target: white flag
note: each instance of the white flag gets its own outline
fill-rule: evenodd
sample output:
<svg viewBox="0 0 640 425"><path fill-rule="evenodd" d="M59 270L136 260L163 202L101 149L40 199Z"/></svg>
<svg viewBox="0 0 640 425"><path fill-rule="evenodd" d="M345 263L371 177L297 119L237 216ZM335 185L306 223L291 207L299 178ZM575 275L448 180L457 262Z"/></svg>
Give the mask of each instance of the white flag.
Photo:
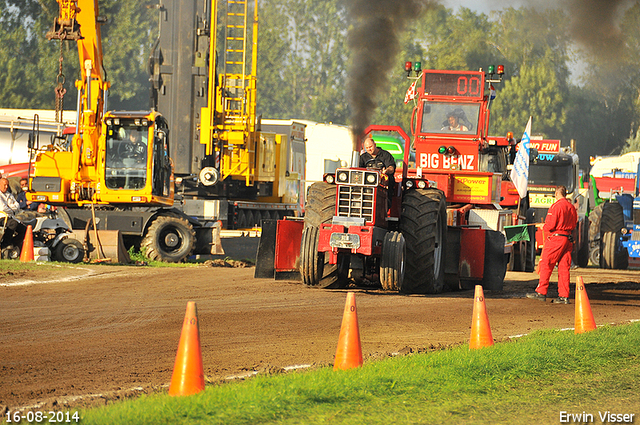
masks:
<svg viewBox="0 0 640 425"><path fill-rule="evenodd" d="M530 138L532 119L530 116L518 150L516 156L510 175L511 180L515 186L521 199L526 197L527 193L529 169L530 147Z"/></svg>

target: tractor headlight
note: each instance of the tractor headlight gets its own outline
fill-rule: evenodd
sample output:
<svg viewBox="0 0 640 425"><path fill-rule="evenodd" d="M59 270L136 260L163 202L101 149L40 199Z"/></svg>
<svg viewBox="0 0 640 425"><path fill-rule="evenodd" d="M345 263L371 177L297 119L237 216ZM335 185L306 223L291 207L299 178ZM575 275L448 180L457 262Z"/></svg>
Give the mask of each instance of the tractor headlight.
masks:
<svg viewBox="0 0 640 425"><path fill-rule="evenodd" d="M333 184L335 181L334 176L332 175L327 175L325 178L326 183Z"/></svg>
<svg viewBox="0 0 640 425"><path fill-rule="evenodd" d="M415 185L414 184L412 180L407 180L406 182L406 186L407 188L411 188Z"/></svg>
<svg viewBox="0 0 640 425"><path fill-rule="evenodd" d="M417 187L421 189L425 189L427 185L425 181L423 180L419 180L417 183Z"/></svg>
<svg viewBox="0 0 640 425"><path fill-rule="evenodd" d="M347 182L348 180L348 176L347 172L341 171L343 172L339 172L337 176L338 180L338 181L343 182Z"/></svg>
<svg viewBox="0 0 640 425"><path fill-rule="evenodd" d="M376 181L376 175L372 173L368 173L366 177L366 182L370 184L374 184Z"/></svg>

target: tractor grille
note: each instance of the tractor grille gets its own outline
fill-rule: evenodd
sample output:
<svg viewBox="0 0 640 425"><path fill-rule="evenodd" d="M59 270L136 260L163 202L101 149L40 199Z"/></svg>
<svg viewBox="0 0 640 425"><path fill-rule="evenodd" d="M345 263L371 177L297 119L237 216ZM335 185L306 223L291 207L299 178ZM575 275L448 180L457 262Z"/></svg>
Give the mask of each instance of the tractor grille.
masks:
<svg viewBox="0 0 640 425"><path fill-rule="evenodd" d="M338 194L338 217L352 217L363 218L367 221L372 222L374 217L374 193L375 187L367 186L340 186Z"/></svg>

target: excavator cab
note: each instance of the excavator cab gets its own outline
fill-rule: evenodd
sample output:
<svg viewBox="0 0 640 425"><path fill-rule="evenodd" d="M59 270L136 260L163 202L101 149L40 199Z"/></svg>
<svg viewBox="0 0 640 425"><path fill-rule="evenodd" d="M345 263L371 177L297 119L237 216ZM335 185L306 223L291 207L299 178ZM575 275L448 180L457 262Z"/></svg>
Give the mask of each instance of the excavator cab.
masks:
<svg viewBox="0 0 640 425"><path fill-rule="evenodd" d="M32 172L32 192L28 194L29 200L57 205L111 204L146 206L171 206L173 202L173 177L172 166L169 158L168 127L166 119L157 112L107 112L103 121L102 133L93 149L83 133L75 134L72 143L75 147L73 152L44 149L38 151L35 157L35 166ZM81 152L95 157L88 166L83 158L74 161L74 152Z"/></svg>
<svg viewBox="0 0 640 425"><path fill-rule="evenodd" d="M106 114L104 133L105 137L104 148L104 178L105 196L112 196L121 199L123 193L131 193L131 202L148 202L156 205L167 203L173 195L173 178L168 145L168 126L166 120L160 115L154 112L138 114L110 112Z"/></svg>

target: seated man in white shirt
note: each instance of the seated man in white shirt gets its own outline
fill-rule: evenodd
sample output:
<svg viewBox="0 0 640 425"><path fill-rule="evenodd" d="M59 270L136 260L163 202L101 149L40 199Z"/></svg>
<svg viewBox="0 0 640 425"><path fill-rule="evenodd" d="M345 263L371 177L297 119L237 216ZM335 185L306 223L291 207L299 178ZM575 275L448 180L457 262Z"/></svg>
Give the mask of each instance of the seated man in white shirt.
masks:
<svg viewBox="0 0 640 425"><path fill-rule="evenodd" d="M21 247L26 233L26 227L14 217L21 212L19 204L12 193L9 190L9 181L5 178L0 178L0 210L7 214L8 218L4 235L2 239L5 245L13 245L17 247Z"/></svg>

